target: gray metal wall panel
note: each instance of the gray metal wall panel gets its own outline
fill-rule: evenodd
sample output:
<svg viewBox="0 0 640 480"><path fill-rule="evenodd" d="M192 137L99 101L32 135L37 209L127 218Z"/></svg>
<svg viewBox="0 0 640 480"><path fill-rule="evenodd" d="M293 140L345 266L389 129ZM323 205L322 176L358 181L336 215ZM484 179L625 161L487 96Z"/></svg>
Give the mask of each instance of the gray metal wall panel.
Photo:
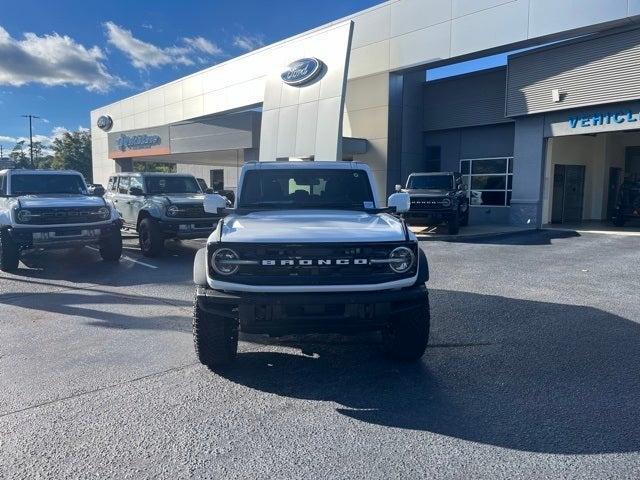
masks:
<svg viewBox="0 0 640 480"><path fill-rule="evenodd" d="M499 157L508 157L513 156L514 140L514 123L450 130L426 133L426 145L441 146L441 170L446 171L459 171L459 159Z"/></svg>
<svg viewBox="0 0 640 480"><path fill-rule="evenodd" d="M514 116L632 100L640 98L640 82L636 81L640 70L640 28L585 40L575 42L509 58L508 66L507 91L507 116ZM559 89L563 99L555 104L552 99L552 89Z"/></svg>
<svg viewBox="0 0 640 480"><path fill-rule="evenodd" d="M426 83L424 93L424 129L428 131L512 122L504 115L505 101L506 69L502 68L483 72Z"/></svg>

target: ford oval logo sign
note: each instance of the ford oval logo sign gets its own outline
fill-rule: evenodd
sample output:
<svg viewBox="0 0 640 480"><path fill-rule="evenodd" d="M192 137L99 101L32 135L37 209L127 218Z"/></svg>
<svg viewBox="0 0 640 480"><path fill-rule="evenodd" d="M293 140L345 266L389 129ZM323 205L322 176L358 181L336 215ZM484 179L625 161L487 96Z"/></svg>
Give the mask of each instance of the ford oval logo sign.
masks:
<svg viewBox="0 0 640 480"><path fill-rule="evenodd" d="M113 121L111 117L107 115L101 115L97 120L97 126L104 131L107 131L111 129L113 125Z"/></svg>
<svg viewBox="0 0 640 480"><path fill-rule="evenodd" d="M282 80L287 84L293 86L302 86L311 82L318 77L322 70L323 64L318 58L304 58L291 63L281 75Z"/></svg>

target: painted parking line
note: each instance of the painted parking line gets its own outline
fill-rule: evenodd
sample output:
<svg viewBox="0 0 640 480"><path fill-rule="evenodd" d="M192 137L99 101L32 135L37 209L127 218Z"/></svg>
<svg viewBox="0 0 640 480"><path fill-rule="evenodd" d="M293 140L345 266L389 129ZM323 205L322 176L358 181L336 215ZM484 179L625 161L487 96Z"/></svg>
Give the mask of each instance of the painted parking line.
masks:
<svg viewBox="0 0 640 480"><path fill-rule="evenodd" d="M124 260L152 269L158 269L158 266L153 265L143 262L134 259L125 255L124 254L121 258ZM87 246L87 248L94 251L99 252L99 249L91 246Z"/></svg>

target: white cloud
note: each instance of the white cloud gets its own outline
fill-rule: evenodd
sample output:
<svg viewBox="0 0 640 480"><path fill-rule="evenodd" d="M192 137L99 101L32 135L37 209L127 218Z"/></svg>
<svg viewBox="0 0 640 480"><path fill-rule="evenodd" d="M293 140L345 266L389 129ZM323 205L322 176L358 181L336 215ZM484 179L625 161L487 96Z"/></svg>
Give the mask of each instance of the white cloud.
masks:
<svg viewBox="0 0 640 480"><path fill-rule="evenodd" d="M51 131L49 135L37 134L33 134L33 141L42 143L43 150L43 154L48 155L53 154L52 145L54 140L63 136L66 133L71 131L66 128L61 126L56 126ZM12 136L0 135L0 143L3 144L3 151L6 157L20 140L25 142L25 148L29 148L29 136L22 136L16 137ZM79 125L78 131L87 131L87 129Z"/></svg>
<svg viewBox="0 0 640 480"><path fill-rule="evenodd" d="M104 24L108 42L127 56L134 67L143 70L160 67L166 65L193 65L197 59L197 53L204 53L214 56L222 55L223 51L217 45L202 37L182 38L179 45L174 45L167 47L160 47L134 37L131 31L109 21Z"/></svg>
<svg viewBox="0 0 640 480"><path fill-rule="evenodd" d="M218 56L223 54L223 50L218 46L210 41L202 37L198 37L190 38L186 37L182 40L192 48L199 51L210 55L214 55Z"/></svg>
<svg viewBox="0 0 640 480"><path fill-rule="evenodd" d="M251 51L264 46L264 37L261 35L236 35L233 41L233 45L243 50L247 51Z"/></svg>
<svg viewBox="0 0 640 480"><path fill-rule="evenodd" d="M24 33L22 39L13 39L4 28L0 26L0 81L0 85L21 86L30 83L38 83L51 86L60 85L75 85L84 86L87 90L104 92L115 86L124 86L126 82L109 73L103 62L106 56L98 46L88 48L78 43L68 36L61 36L56 33L40 36L33 33Z"/></svg>

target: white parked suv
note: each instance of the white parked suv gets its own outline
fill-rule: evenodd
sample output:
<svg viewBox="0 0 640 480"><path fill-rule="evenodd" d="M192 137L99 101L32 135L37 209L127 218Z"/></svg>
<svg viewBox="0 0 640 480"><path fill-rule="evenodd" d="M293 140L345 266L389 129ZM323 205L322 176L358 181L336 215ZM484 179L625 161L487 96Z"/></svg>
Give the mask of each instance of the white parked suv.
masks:
<svg viewBox="0 0 640 480"><path fill-rule="evenodd" d="M78 172L72 171L24 170L0 170L0 271L13 272L18 268L20 256L30 251L41 249L68 248L77 246L92 245L99 247L102 258L107 261L118 261L122 254L121 221L119 215L111 203L102 197L104 189L98 189L90 196L83 176Z"/></svg>
<svg viewBox="0 0 640 480"><path fill-rule="evenodd" d="M239 331L276 336L303 333L352 333L366 331L382 331L385 350L395 358L417 361L423 355L428 341L430 318L428 294L425 283L428 279L428 260L404 220L393 214L409 210L409 195L403 192L390 195L387 209L378 205L375 184L368 165L351 162L316 162L258 162L244 165L240 176L235 208L226 210L224 197L208 194L205 199L205 211L226 214L195 259L194 278L197 288L193 322L195 349L200 361L213 369L229 364L236 356Z"/></svg>

